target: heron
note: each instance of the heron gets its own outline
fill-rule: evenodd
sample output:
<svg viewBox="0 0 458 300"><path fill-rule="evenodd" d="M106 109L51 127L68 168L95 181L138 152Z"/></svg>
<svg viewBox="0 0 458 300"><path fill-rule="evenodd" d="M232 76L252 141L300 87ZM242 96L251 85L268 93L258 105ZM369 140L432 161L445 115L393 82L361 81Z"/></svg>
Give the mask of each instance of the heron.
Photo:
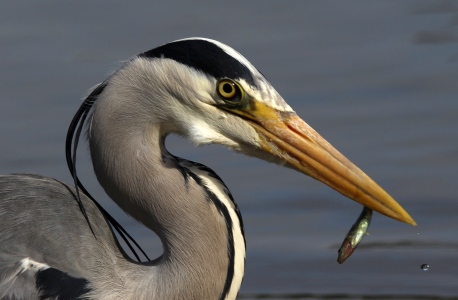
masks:
<svg viewBox="0 0 458 300"><path fill-rule="evenodd" d="M67 137L67 161L76 186L38 175L16 174L0 176L0 299L235 299L242 283L246 251L243 223L239 209L229 190L220 177L207 166L175 156L165 148L165 139L170 134L181 135L195 145L219 144L235 151L293 169L322 182L338 192L368 208L399 221L415 225L415 221L393 198L301 119L257 69L237 51L221 42L204 38L189 38L171 42L134 56L95 88L83 102L70 126ZM76 151L79 135L86 128L90 154L96 178L109 197L127 213L155 233L162 243L163 253L154 260L140 261L133 260L122 247L113 229L115 222L84 188L76 174Z"/></svg>

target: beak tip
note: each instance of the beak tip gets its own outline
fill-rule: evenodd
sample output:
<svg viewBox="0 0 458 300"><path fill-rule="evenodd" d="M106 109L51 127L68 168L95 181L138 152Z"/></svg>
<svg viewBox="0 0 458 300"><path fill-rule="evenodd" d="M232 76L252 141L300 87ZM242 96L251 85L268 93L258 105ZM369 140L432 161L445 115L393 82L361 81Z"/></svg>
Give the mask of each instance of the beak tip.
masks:
<svg viewBox="0 0 458 300"><path fill-rule="evenodd" d="M407 220L406 223L412 225L413 226L417 226L417 224L409 215L410 219Z"/></svg>
<svg viewBox="0 0 458 300"><path fill-rule="evenodd" d="M414 226L418 225L417 224L413 218L405 211L403 210L400 214L396 214L396 216L395 217L391 216L393 218L404 223Z"/></svg>

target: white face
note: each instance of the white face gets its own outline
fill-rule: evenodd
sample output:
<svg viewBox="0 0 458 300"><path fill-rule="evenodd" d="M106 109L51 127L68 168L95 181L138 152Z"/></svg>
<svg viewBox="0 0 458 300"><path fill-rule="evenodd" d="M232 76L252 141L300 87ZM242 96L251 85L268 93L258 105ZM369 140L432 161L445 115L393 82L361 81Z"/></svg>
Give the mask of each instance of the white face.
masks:
<svg viewBox="0 0 458 300"><path fill-rule="evenodd" d="M173 118L176 128L165 130L175 132L184 136L195 145L214 144L222 144L236 151L251 155L260 156L257 152L260 142L258 133L246 122L241 118L218 107L225 103L223 98L218 94L217 89L219 79L171 59L164 58L144 59L135 59L125 66L124 71L128 72L130 68L138 74L142 74L143 82L153 88L142 88L152 94L145 97L152 99L166 99L172 96L176 98L160 102L165 106L158 107L159 102L152 103L144 109L153 108L152 115L162 111L168 118ZM233 55L237 55L237 59L243 62L249 70L254 72L253 77L254 85L243 78L232 78L250 98L280 112L294 112L270 84L247 60L230 48L221 44L225 48L229 49ZM163 87L158 91L155 87Z"/></svg>
<svg viewBox="0 0 458 300"><path fill-rule="evenodd" d="M142 103L136 102L135 105L141 105L142 114L151 116L155 119L168 121L163 123L173 127L162 128L165 134L172 132L182 135L196 145L201 145L217 143L238 151L241 149L240 143L250 142L256 145L257 133L237 117L217 107L217 105L224 103L216 92L217 80L196 70L172 60L163 58L150 60L140 58L132 60L117 73L125 78L137 77L137 82L132 83L136 90L145 94L140 97L149 101ZM124 80L117 85L126 84Z"/></svg>

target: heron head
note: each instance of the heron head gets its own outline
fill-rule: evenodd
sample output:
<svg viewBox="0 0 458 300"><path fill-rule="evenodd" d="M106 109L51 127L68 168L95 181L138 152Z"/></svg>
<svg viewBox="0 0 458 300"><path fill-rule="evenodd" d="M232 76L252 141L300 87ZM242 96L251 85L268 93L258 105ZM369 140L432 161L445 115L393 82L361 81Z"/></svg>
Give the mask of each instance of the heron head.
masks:
<svg viewBox="0 0 458 300"><path fill-rule="evenodd" d="M137 59L150 61L155 69L154 76L156 87L162 92L162 98L170 98L168 113L164 114L164 118L172 119L173 127L168 129L183 135L197 145L215 143L222 144L239 152L283 165L315 178L349 198L369 208L394 219L414 225L415 221L409 215L397 202L376 183L338 151L297 115L258 70L240 54L226 45L209 39L193 38L173 42L140 54Z"/></svg>

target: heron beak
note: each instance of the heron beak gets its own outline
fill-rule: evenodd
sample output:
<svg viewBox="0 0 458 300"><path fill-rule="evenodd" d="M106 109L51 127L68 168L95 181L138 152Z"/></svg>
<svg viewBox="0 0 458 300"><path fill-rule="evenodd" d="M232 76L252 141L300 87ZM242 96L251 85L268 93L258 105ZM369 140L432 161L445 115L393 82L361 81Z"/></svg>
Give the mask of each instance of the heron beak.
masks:
<svg viewBox="0 0 458 300"><path fill-rule="evenodd" d="M238 114L250 123L257 132L261 140L261 148L287 163L291 167L322 182L347 197L369 208L394 219L413 225L417 224L406 211L386 192L375 182L331 145L312 128L294 113L280 112L253 99L250 104L242 111L238 109Z"/></svg>

